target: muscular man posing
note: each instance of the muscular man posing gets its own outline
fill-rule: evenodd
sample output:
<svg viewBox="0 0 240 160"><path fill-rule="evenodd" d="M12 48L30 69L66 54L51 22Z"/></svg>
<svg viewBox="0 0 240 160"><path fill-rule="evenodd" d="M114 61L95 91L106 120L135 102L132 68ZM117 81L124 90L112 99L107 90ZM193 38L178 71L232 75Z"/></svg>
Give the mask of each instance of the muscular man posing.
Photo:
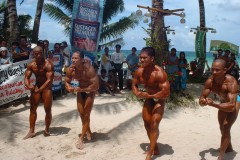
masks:
<svg viewBox="0 0 240 160"><path fill-rule="evenodd" d="M213 62L212 67L212 76L209 77L205 83L205 85L199 100L199 104L203 106L204 106L208 105L216 108L219 109L218 114L218 119L222 136L221 139L220 151L219 155L218 160L222 160L225 152L229 152L233 151L232 147L231 140L230 130L237 117L239 109L239 104L238 102L236 103L237 94L238 90L238 86L237 82L234 77L230 76L231 75L226 74L226 62L221 59L217 59ZM221 100L220 104L215 103L211 98L206 98L209 96L210 92L212 92L220 96Z"/></svg>
<svg viewBox="0 0 240 160"><path fill-rule="evenodd" d="M77 148L82 149L83 149L84 143L83 145L84 136L86 135L88 140L91 140L92 136L92 134L90 128L90 115L92 108L95 96L95 92L99 89L99 80L97 74L94 69L90 62L84 59L80 52L79 53L78 51L73 53L72 60L72 65L67 69L66 74L65 84L66 88L69 92L77 92L77 104L78 112L79 112L82 123L82 133L76 145ZM77 86L75 87L71 86L71 85L72 80L73 81L77 82Z"/></svg>
<svg viewBox="0 0 240 160"><path fill-rule="evenodd" d="M150 140L150 149L147 153L146 160L150 160L153 155L160 155L157 144L157 140L159 135L159 131L158 127L161 120L163 116L165 103L165 99L169 96L170 92L170 85L167 79L167 74L163 70L163 69L156 65L154 65L155 51L152 47L146 47L141 50L140 57L141 67L136 70L132 84L132 90L134 94L138 97L146 99L144 103L142 111L142 115L144 122L145 128L147 132L148 137ZM143 92L138 89L138 84L144 84L146 91Z"/></svg>
<svg viewBox="0 0 240 160"><path fill-rule="evenodd" d="M38 46L33 49L34 58L32 62L28 64L27 71L26 69L25 76L25 80L24 78L25 86L31 91L30 104L30 119L29 117L30 125L30 129L28 133L24 138L24 139L31 138L36 135L35 134L35 124L37 117L37 108L41 97L42 97L44 105L45 113L46 111L45 123L46 127L44 133L45 136L49 136L49 128L52 118L51 110L52 104L52 85L54 73L54 67L52 63L47 60L46 61L43 57L43 49ZM30 82L30 78L32 74L34 74L36 78L36 83L33 87Z"/></svg>

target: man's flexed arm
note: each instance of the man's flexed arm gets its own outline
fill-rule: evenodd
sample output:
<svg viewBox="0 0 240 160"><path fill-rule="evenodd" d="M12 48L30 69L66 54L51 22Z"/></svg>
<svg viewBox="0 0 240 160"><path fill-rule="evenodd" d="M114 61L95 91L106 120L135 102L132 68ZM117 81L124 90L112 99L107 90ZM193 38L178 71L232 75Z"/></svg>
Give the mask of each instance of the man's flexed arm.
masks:
<svg viewBox="0 0 240 160"><path fill-rule="evenodd" d="M134 76L132 80L132 92L137 96L139 96L140 92L138 88L139 81L140 73L139 69L135 71Z"/></svg>
<svg viewBox="0 0 240 160"><path fill-rule="evenodd" d="M170 93L170 85L168 80L167 79L167 74L162 70L161 70L157 72L156 75L157 79L159 79L159 88L160 90L156 93L152 95L149 96L149 98L163 99L167 99L165 98L169 97Z"/></svg>
<svg viewBox="0 0 240 160"><path fill-rule="evenodd" d="M228 79L229 79L227 83L227 90L228 94L227 92L226 102L218 104L214 103L210 98L208 99L207 97L207 104L209 105L225 112L233 112L235 110L237 95L238 90L237 87L238 87L237 82L233 77L229 77Z"/></svg>
<svg viewBox="0 0 240 160"><path fill-rule="evenodd" d="M199 103L202 107L203 106L207 105L207 99L206 99L209 95L211 91L212 81L212 80L210 77L205 83L204 89L202 91L201 95L199 99Z"/></svg>
<svg viewBox="0 0 240 160"><path fill-rule="evenodd" d="M33 63L30 63L27 67L26 71L25 72L24 82L26 87L31 91L34 91L34 87L35 86L31 85L30 80L30 78L32 74L32 67Z"/></svg>
<svg viewBox="0 0 240 160"><path fill-rule="evenodd" d="M69 66L69 68L67 68L66 72L65 83L65 87L68 92L74 92L74 88L71 86L72 74L72 70Z"/></svg>

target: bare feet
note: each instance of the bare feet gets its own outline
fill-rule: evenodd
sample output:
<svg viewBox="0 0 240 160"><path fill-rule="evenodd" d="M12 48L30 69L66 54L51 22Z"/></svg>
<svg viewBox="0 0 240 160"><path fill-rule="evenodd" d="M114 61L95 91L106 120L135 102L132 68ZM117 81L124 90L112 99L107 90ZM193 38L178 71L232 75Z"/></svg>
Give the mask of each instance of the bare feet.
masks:
<svg viewBox="0 0 240 160"><path fill-rule="evenodd" d="M229 146L226 150L225 153L232 152L234 151L232 147L233 146Z"/></svg>
<svg viewBox="0 0 240 160"><path fill-rule="evenodd" d="M160 152L158 148L157 143L155 146L153 155L160 155Z"/></svg>
<svg viewBox="0 0 240 160"><path fill-rule="evenodd" d="M45 138L46 137L51 135L50 134L49 132L45 130L44 133Z"/></svg>
<svg viewBox="0 0 240 160"><path fill-rule="evenodd" d="M84 144L83 140L79 139L76 143L76 148L77 148L81 150L84 148Z"/></svg>
<svg viewBox="0 0 240 160"><path fill-rule="evenodd" d="M92 139L92 134L89 132L86 133L87 140L91 141Z"/></svg>
<svg viewBox="0 0 240 160"><path fill-rule="evenodd" d="M25 140L29 138L33 138L35 135L34 131L33 133L31 132L29 132L23 139Z"/></svg>
<svg viewBox="0 0 240 160"><path fill-rule="evenodd" d="M145 160L151 160L152 154L151 156L150 152L148 152Z"/></svg>

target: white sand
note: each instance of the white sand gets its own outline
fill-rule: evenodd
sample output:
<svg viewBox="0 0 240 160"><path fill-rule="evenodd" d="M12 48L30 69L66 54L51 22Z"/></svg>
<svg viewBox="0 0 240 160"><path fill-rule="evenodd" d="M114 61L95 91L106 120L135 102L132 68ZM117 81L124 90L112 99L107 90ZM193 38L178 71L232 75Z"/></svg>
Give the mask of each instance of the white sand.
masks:
<svg viewBox="0 0 240 160"><path fill-rule="evenodd" d="M22 140L28 130L29 124L28 120L29 112L29 104L14 106L0 111L0 160L49 160L72 159L95 160L104 160L108 159L115 160L141 160L145 159L144 150L150 145L143 124L141 113L141 107L139 104L127 103L124 95L118 95L114 97L106 95L102 96L96 98L91 117L91 127L93 134L94 142L86 143L84 150L79 150L75 148L75 143L78 138L78 134L81 133L81 122L76 107L76 97L72 95L59 100L54 101L52 110L53 116L53 121L51 125L51 130L52 136L48 137L43 137L43 131L45 127L44 120L45 112L41 103L38 109L38 118L36 124L36 128L37 136L27 140ZM160 135L157 141L162 155L152 159L171 160L198 160L200 159L213 160L217 159L219 145L220 143L220 133L217 118L217 109L214 108L208 107L185 108L181 108L173 110L165 110L164 117L160 124ZM236 153L240 151L240 120L238 119L232 127L232 141L235 152L226 154L225 160L240 159L240 154ZM189 86L195 95L199 95L201 90L201 85L193 85Z"/></svg>

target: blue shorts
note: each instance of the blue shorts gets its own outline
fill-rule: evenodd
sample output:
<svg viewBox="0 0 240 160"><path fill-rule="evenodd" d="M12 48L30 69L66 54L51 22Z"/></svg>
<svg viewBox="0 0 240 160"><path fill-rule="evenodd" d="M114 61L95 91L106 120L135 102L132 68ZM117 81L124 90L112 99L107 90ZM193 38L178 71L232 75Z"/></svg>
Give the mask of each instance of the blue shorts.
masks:
<svg viewBox="0 0 240 160"><path fill-rule="evenodd" d="M237 102L240 102L240 95L237 95Z"/></svg>

